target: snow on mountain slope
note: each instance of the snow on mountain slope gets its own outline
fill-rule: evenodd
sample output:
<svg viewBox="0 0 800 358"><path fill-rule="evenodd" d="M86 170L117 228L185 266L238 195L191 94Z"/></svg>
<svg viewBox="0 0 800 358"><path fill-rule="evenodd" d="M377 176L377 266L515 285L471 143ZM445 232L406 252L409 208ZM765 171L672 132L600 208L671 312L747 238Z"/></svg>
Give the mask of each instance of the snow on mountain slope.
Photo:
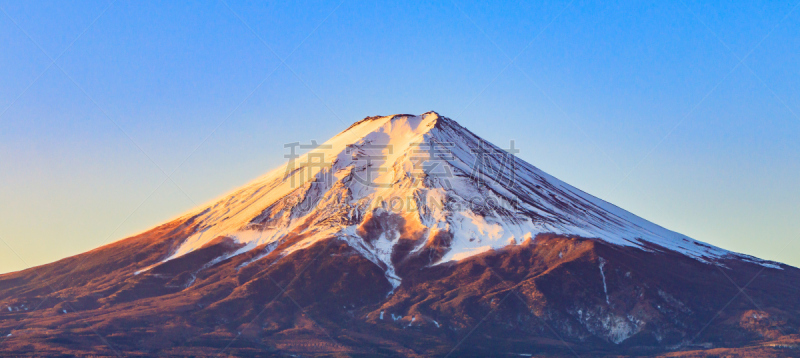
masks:
<svg viewBox="0 0 800 358"><path fill-rule="evenodd" d="M483 140L450 119L429 112L419 116L405 115L366 118L314 149L208 206L199 208L184 217L194 217L198 229L166 260L179 257L202 247L220 236L229 237L245 245L230 256L260 248L264 256L282 244L284 255L331 237L343 240L385 271L387 278L396 288L401 281L396 266L405 257L425 254L431 265L462 259L487 251L521 243L543 232L601 239L614 244L653 250L655 244L709 263L721 257L736 258L778 268L772 263L705 244L663 228L573 187L512 156L509 152Z"/></svg>

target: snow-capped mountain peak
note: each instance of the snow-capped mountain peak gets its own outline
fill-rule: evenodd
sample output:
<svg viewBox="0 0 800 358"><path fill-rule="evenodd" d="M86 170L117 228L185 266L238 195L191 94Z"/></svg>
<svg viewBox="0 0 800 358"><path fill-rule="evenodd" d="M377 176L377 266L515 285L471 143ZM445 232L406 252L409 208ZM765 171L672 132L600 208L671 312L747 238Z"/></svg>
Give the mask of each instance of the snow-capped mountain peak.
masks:
<svg viewBox="0 0 800 358"><path fill-rule="evenodd" d="M556 356L607 354L631 355L698 354L697 347L713 347L710 355L789 356L796 350L800 269L726 251L669 231L575 188L514 157L515 143L501 143L506 150L487 142L451 120L432 112L423 114L364 118L324 143L286 143L286 164L229 194L145 232L75 256L0 277L0 330L7 336L2 349L10 355L149 355L192 356L218 354L226 344L231 355L358 355L441 356L446 354L491 356L541 352ZM114 347L98 348L96 336L109 337ZM471 344L456 350L466 336Z"/></svg>
<svg viewBox="0 0 800 358"><path fill-rule="evenodd" d="M187 254L220 237L228 237L243 245L239 250L219 259L256 249L263 250L262 257L279 247L287 254L332 237L344 240L364 256L385 270L387 277L396 288L401 279L397 266L407 262L435 265L518 244L544 233L600 239L614 244L651 250L660 247L679 252L702 261L711 262L718 258L731 256L776 267L770 263L708 245L663 228L562 182L514 156L513 141L508 149L502 149L478 137L452 120L431 111L421 115L398 115L366 118L304 154L296 154L305 147L300 143L287 144L288 163L208 206L202 207L189 214L197 225L196 230L167 260Z"/></svg>

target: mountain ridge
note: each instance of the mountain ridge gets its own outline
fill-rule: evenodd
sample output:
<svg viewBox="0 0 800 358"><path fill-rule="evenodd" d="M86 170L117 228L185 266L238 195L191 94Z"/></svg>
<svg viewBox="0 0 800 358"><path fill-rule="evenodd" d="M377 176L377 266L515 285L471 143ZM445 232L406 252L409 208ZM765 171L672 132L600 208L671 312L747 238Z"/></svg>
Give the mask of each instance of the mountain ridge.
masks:
<svg viewBox="0 0 800 358"><path fill-rule="evenodd" d="M800 269L723 250L675 233L575 188L520 160L436 112L422 114L367 117L317 147L231 193L143 233L52 263L0 276L0 349L6 355L31 356L92 355L255 356L490 356L504 355L595 356L741 356L774 357L796 356L800 341L800 313L794 298L800 296Z"/></svg>

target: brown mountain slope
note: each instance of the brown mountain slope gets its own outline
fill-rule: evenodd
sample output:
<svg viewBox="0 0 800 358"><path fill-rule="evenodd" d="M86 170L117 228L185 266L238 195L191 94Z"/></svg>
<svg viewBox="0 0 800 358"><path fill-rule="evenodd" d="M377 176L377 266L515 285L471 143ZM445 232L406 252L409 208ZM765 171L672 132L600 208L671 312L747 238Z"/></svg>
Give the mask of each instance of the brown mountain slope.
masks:
<svg viewBox="0 0 800 358"><path fill-rule="evenodd" d="M724 261L725 268L710 265L664 249L652 252L581 238L541 235L520 245L436 266L398 256L396 265L404 280L394 293L382 270L341 240L332 238L282 257L276 253L259 258L260 249L209 264L212 259L237 248L232 241L220 237L199 250L135 274L165 259L192 227L192 220L167 224L137 236L86 253L32 269L0 276L0 349L4 355L54 356L61 355L137 356L168 355L184 356L211 355L255 356L301 354L305 356L499 356L517 354L564 356L798 356L800 270L785 265L781 270L736 260Z"/></svg>

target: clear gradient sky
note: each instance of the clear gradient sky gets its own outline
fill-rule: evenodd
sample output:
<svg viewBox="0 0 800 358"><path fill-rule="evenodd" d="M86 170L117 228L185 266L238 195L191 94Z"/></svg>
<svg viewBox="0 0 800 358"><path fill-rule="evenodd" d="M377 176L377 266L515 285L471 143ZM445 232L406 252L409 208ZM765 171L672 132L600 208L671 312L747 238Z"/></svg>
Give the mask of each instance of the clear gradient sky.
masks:
<svg viewBox="0 0 800 358"><path fill-rule="evenodd" d="M14 271L77 254L153 227L235 188L284 163L284 142L326 140L364 116L438 111L498 145L515 140L522 159L575 186L667 228L727 249L800 266L800 7L794 1L648 1L542 1L487 5L482 2L394 2L346 0L280 3L217 1L176 3L120 0L74 3L0 0L0 272Z"/></svg>

